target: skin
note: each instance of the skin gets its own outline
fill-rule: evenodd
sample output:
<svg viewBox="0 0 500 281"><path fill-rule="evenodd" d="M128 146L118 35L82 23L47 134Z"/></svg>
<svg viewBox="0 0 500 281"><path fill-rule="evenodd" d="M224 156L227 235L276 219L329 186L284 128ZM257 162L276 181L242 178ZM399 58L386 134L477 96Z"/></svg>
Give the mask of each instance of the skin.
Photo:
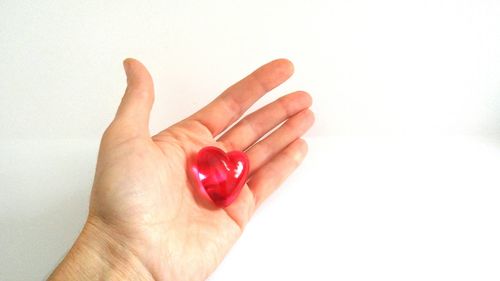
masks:
<svg viewBox="0 0 500 281"><path fill-rule="evenodd" d="M127 88L114 119L103 135L100 148L91 198L88 218L82 231L69 253L48 279L51 280L204 280L212 273L241 234L252 215L261 204L298 166L307 153L307 144L300 138L314 123L313 113L309 110L312 100L310 94L300 91L286 95L248 115L239 122L234 124L259 98L288 79L293 73L293 64L285 59L275 60L261 67L225 91L213 101L199 111L155 135L151 136L148 129L149 117L154 98L153 81L147 69L137 60L128 59L123 62L127 78ZM251 169L249 179L236 200L227 208L218 208L198 191L187 172L189 160L204 146L216 146L226 151L237 150L245 151L249 157ZM260 138L278 126L280 126L264 139ZM228 131L221 135L229 127Z"/></svg>

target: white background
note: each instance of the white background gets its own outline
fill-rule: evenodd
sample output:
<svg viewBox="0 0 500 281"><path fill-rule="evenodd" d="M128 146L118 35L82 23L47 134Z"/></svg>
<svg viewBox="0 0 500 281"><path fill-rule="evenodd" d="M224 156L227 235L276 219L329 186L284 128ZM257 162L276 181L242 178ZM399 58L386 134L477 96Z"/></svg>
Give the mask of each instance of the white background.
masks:
<svg viewBox="0 0 500 281"><path fill-rule="evenodd" d="M193 112L252 69L276 57L287 57L295 63L296 73L292 80L263 99L258 106L292 90L308 90L313 96L317 123L307 136L311 152L304 164L258 212L243 235L211 280L500 280L500 4L497 0L346 1L62 1L4 1L0 2L0 280L43 280L72 244L84 221L100 135L111 119L125 87L121 61L126 57L135 57L146 63L156 82L156 100L150 129L154 132Z"/></svg>

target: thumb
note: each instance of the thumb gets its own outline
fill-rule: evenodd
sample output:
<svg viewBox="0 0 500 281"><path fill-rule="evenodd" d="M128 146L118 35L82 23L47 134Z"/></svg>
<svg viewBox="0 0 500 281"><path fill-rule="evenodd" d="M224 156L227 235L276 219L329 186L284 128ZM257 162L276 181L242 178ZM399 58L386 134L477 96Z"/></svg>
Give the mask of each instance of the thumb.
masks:
<svg viewBox="0 0 500 281"><path fill-rule="evenodd" d="M120 124L122 128L128 128L125 130L132 130L127 133L142 134L149 134L149 118L154 99L154 88L152 78L145 66L137 60L129 58L123 61L123 65L127 78L127 86L126 90L116 114L114 122Z"/></svg>

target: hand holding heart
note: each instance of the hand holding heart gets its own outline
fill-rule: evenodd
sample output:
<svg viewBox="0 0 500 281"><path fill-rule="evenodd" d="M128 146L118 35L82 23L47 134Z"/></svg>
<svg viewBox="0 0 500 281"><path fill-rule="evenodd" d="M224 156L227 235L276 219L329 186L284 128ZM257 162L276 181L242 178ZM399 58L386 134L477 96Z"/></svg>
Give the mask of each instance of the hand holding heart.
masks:
<svg viewBox="0 0 500 281"><path fill-rule="evenodd" d="M313 123L313 114L309 109L312 99L307 93L300 91L286 95L248 115L233 125L259 98L288 79L292 75L293 67L289 61L282 59L273 61L261 67L225 91L211 103L192 115L151 137L148 129L149 117L154 98L152 78L144 66L136 60L129 59L124 62L128 85L114 120L103 135L91 197L89 216L85 227L72 250L51 277L54 281L75 269L69 264L84 253L117 245L121 251L114 251L111 259L118 259L115 263L126 265L128 277L146 273L145 280L204 280L217 266L240 235L257 207L281 184L299 164L307 152L307 146L301 137ZM200 195L190 173L190 160L197 156L200 161L194 166L203 177L198 177L208 197ZM93 244L95 239L109 243L102 247L97 247ZM249 159L237 153L226 153L232 151L243 151ZM279 124L283 124L264 138L260 139ZM226 189L216 184L225 179ZM223 172L222 165L227 165L226 169L229 173ZM91 256L104 258L102 253ZM204 151L203 147L213 147Z"/></svg>

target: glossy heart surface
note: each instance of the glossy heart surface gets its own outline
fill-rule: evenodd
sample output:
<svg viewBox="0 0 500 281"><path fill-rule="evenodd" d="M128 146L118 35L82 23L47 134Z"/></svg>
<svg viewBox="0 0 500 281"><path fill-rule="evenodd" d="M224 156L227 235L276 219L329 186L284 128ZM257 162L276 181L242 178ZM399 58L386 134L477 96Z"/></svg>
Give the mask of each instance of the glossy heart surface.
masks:
<svg viewBox="0 0 500 281"><path fill-rule="evenodd" d="M193 169L197 182L215 204L220 207L226 207L232 203L237 197L246 181L249 169L249 162L246 154L240 151L234 151L227 153L217 147L209 146L203 148L198 152Z"/></svg>

